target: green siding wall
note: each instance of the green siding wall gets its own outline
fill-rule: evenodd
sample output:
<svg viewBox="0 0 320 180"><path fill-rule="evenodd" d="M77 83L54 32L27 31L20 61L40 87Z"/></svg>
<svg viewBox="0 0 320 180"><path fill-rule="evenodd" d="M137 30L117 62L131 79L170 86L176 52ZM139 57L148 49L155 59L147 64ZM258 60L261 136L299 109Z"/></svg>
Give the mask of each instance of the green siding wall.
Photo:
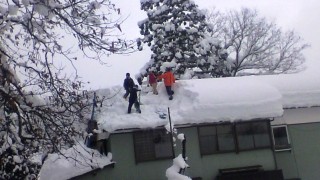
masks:
<svg viewBox="0 0 320 180"><path fill-rule="evenodd" d="M219 169L256 165L262 165L265 170L275 170L275 164L273 151L269 149L241 152L237 154L233 153L220 154L201 156L200 154L198 138L197 132L197 128L194 127L179 129L177 133L184 133L187 139L186 150L188 159L187 163L191 167L186 170L186 174L190 177L202 177L203 180L213 180L217 175ZM90 173L78 178L79 179L88 179L111 180L166 180L165 173L167 168L172 165L172 160L163 160L139 163L135 163L134 155L133 138L131 133L125 134L114 134L110 136L110 143L114 161L116 161L114 168L108 167L98 172L94 175ZM176 156L181 153L181 144L177 140L175 150Z"/></svg>
<svg viewBox="0 0 320 180"><path fill-rule="evenodd" d="M185 133L187 140L187 155L189 158L188 162L187 162L190 166L186 174L192 177L201 177L205 180L213 180L217 175L219 169L239 167L255 165L262 165L265 170L273 170L275 167L274 158L272 150L268 149L241 152L237 154L235 153L229 153L209 155L201 156L200 152L198 139L197 128L185 128L179 130L179 133ZM178 145L176 149L182 149Z"/></svg>
<svg viewBox="0 0 320 180"><path fill-rule="evenodd" d="M161 179L165 179L165 171L170 164L172 160L167 160L153 161L144 163L140 163L136 164L135 162L133 142L133 138L131 132L126 134L112 134L110 138L110 142L111 150L113 156L113 160L116 162L114 168L108 167L98 172L94 175L89 174L79 179L83 179L112 180L142 180ZM149 178L154 177L156 178Z"/></svg>
<svg viewBox="0 0 320 180"><path fill-rule="evenodd" d="M320 123L310 123L308 124L302 124L288 125L289 135L292 147L292 151L276 152L276 157L278 168L283 169L283 174L286 179L295 178L300 178L303 180L314 180L319 179L320 175Z"/></svg>

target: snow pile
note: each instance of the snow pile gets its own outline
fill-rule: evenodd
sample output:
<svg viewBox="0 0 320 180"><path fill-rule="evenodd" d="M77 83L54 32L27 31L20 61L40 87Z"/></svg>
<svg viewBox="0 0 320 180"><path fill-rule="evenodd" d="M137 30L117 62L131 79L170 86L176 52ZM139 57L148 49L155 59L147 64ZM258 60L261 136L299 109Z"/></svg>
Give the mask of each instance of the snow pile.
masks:
<svg viewBox="0 0 320 180"><path fill-rule="evenodd" d="M184 160L181 154L174 159L173 160L173 165L169 168L168 168L166 172L166 176L168 179L169 180L190 180L192 179L188 177L179 173L180 169L184 169L189 167Z"/></svg>
<svg viewBox="0 0 320 180"><path fill-rule="evenodd" d="M173 165L166 170L166 176L168 179L169 180L191 180L191 178L179 173L181 169L182 170L183 170L189 167L189 166L184 159L182 154L180 154L175 158L173 160ZM185 138L184 134L182 133L181 133L177 135L177 137L182 143ZM176 131L176 129L175 129L171 131ZM175 132L174 132L175 134L177 133ZM174 139L175 141L175 138Z"/></svg>
<svg viewBox="0 0 320 180"><path fill-rule="evenodd" d="M109 152L108 156L101 155L98 151L88 148L82 143L79 143L71 148L61 152L64 156L56 154L49 154L45 162L44 163L40 172L40 176L39 180L43 179L44 180L62 180L67 179L86 173L95 169L102 168L112 163L112 156Z"/></svg>
<svg viewBox="0 0 320 180"><path fill-rule="evenodd" d="M271 86L253 79L243 78L221 78L217 79L205 79L183 80L176 81L173 88L175 92L173 101L168 100L168 96L166 93L163 83L158 83L158 87L159 95L153 95L151 91L143 84L140 98L142 114L135 113L127 114L127 110L128 102L122 98L124 91L122 87L116 87L112 89L101 90L97 93L106 97L115 96L101 106L96 114L96 118L100 127L105 130L110 132L121 129L140 128L152 128L167 124L167 120L158 117L163 113L168 114L168 108L170 108L170 113L173 124L177 125L192 124L196 124L208 122L231 121L238 120L247 120L257 118L265 118L281 116L283 112L281 100L281 95L278 90ZM114 96L115 92L119 94Z"/></svg>
<svg viewBox="0 0 320 180"><path fill-rule="evenodd" d="M281 94L273 87L261 82L253 80L249 81L242 78L221 78L213 80L211 79L193 80L192 85L188 81L184 82L186 91L195 92L193 101L186 105L182 104L177 112L183 117L176 123L180 124L189 123L215 122L220 121L247 120L257 118L274 117L282 114Z"/></svg>
<svg viewBox="0 0 320 180"><path fill-rule="evenodd" d="M127 110L128 102L122 98L124 91L120 86L109 89L99 90L98 95L108 97L115 96L104 103L96 113L96 118L101 129L111 132L118 130L137 128L153 128L159 126L163 126L167 124L167 119L159 118L159 114L168 114L168 107L170 110L170 114L173 124L178 125L194 124L226 121L247 120L259 118L269 118L282 116L284 108L320 106L320 75L308 76L301 74L295 74L291 75L252 76L210 79L203 79L181 80L177 81L172 88L175 92L173 101L169 100L162 82L158 83L158 87L159 95L153 95L150 88L142 84L141 101L141 114L137 113L127 114Z"/></svg>

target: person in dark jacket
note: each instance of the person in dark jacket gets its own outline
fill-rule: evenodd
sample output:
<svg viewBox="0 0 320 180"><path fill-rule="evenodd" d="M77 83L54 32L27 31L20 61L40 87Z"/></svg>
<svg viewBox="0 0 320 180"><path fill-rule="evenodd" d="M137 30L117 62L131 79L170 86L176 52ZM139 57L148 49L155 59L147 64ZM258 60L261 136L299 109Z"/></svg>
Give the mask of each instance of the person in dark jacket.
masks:
<svg viewBox="0 0 320 180"><path fill-rule="evenodd" d="M130 73L126 73L126 78L124 80L123 86L126 91L126 92L123 97L125 100L129 94L130 91L133 87L135 85L133 80L130 76Z"/></svg>
<svg viewBox="0 0 320 180"><path fill-rule="evenodd" d="M140 106L139 101L138 103L138 99L137 92L142 90L138 89L138 85L134 85L132 89L130 90L129 103L128 107L128 111L129 115L131 113L131 109L134 104L135 106L135 107L137 111L137 112L141 113Z"/></svg>

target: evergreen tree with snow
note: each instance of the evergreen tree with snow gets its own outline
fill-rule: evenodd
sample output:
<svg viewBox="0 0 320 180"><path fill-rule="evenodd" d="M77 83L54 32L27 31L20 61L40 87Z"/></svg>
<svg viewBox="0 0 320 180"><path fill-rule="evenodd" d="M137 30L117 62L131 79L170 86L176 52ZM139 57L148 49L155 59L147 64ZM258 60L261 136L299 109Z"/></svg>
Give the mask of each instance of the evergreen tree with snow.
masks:
<svg viewBox="0 0 320 180"><path fill-rule="evenodd" d="M169 66L173 67L177 78L191 79L196 76L207 77L215 77L228 76L227 65L226 61L227 57L226 50L220 46L220 42L216 38L211 38L208 34L211 30L209 25L206 23L204 14L193 1L187 0L141 0L141 9L147 12L148 18L138 23L140 29L141 29L140 33L145 37L138 39L138 45L141 51L143 44L148 44L150 46L152 53L150 61L146 68L153 68L154 70L164 72L165 68Z"/></svg>

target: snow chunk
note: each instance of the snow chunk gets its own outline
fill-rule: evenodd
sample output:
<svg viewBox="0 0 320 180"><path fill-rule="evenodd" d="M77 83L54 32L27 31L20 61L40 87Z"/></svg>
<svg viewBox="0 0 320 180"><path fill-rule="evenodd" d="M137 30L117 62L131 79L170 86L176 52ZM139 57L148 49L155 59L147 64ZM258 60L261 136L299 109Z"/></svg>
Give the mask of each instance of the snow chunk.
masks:
<svg viewBox="0 0 320 180"><path fill-rule="evenodd" d="M179 174L180 169L183 169L189 167L186 163L182 157L181 153L180 155L173 160L173 165L169 168L166 171L166 176L168 179L169 180L191 180L191 178L181 174Z"/></svg>
<svg viewBox="0 0 320 180"><path fill-rule="evenodd" d="M178 134L177 138L182 141L185 139L185 135L183 133L179 133L181 134Z"/></svg>
<svg viewBox="0 0 320 180"><path fill-rule="evenodd" d="M17 15L18 9L19 8L15 5L9 5L8 8L9 14L12 15Z"/></svg>
<svg viewBox="0 0 320 180"><path fill-rule="evenodd" d="M165 26L165 31L174 31L175 29L175 25L174 24L170 22L171 23L166 23Z"/></svg>
<svg viewBox="0 0 320 180"><path fill-rule="evenodd" d="M30 0L21 0L22 4L25 6L31 5L30 4Z"/></svg>
<svg viewBox="0 0 320 180"><path fill-rule="evenodd" d="M13 155L13 161L18 164L22 163L22 160L19 156L15 155L14 157Z"/></svg>

